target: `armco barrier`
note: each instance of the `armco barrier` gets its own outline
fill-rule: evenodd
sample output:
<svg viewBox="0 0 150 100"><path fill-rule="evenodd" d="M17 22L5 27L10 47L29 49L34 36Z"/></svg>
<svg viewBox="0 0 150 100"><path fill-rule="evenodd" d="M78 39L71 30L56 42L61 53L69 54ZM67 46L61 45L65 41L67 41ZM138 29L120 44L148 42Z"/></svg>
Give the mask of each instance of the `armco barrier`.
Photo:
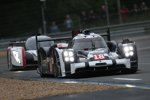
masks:
<svg viewBox="0 0 150 100"><path fill-rule="evenodd" d="M109 27L111 34L111 36L121 35L132 34L149 34L150 32L150 20L146 21L139 22L131 23L130 23L115 25L105 26L101 27L97 27L89 28L91 31L101 34L106 33L106 32L108 28ZM62 32L58 33L48 34L49 35L52 37L60 37L71 36L71 31L66 31L68 32ZM9 39L5 40L0 40L0 49L5 48L8 46L9 41L15 40L17 39ZM22 37L20 38L16 38L19 39L17 40L22 39L26 37Z"/></svg>
<svg viewBox="0 0 150 100"><path fill-rule="evenodd" d="M100 34L101 34L106 32L109 26L110 31L112 36L115 35L119 35L132 34L147 33L147 35L150 31L150 20L147 21L139 22L132 23L122 24L117 25L113 25L101 27L88 28L92 31ZM52 37L58 37L67 36L71 36L71 31L67 31L67 32L56 33L50 34L48 34Z"/></svg>

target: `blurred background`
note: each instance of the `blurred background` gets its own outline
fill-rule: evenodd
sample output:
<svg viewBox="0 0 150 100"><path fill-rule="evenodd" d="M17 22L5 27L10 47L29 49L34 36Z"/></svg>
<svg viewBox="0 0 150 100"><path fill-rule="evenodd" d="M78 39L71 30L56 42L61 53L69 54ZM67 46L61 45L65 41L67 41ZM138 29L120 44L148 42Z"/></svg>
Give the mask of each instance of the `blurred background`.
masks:
<svg viewBox="0 0 150 100"><path fill-rule="evenodd" d="M138 22L145 21L149 21L150 17L150 0L1 0L0 3L0 39L10 38L24 36L30 36L35 34L36 33L49 34L62 33L60 32L70 31L73 29L78 28L85 29L83 28L100 27L114 25L122 25L122 24Z"/></svg>

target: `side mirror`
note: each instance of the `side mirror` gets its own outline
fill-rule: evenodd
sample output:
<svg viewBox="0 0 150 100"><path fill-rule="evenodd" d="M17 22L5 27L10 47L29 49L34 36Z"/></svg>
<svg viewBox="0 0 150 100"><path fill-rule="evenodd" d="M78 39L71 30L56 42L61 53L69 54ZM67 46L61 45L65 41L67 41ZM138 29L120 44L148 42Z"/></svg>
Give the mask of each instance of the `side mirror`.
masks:
<svg viewBox="0 0 150 100"><path fill-rule="evenodd" d="M116 42L112 41L108 41L107 44L108 47L111 52L116 52L117 48L117 46Z"/></svg>
<svg viewBox="0 0 150 100"><path fill-rule="evenodd" d="M57 48L64 49L68 47L68 44L66 43L58 43L56 44Z"/></svg>

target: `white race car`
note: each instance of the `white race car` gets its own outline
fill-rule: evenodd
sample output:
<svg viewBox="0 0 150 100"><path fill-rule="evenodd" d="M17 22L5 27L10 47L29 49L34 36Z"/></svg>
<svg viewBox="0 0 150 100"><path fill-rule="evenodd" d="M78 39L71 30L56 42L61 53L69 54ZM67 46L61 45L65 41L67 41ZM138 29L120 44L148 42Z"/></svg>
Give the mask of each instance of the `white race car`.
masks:
<svg viewBox="0 0 150 100"><path fill-rule="evenodd" d="M134 42L130 41L127 39L123 40L123 42L119 43L117 43L113 41L108 41L106 42L102 36L86 30L87 31L83 31L78 34L76 34L68 44L66 43L59 43L53 46L46 50L44 47L40 47L38 51L39 56L39 64L38 69L41 77L45 77L46 75L51 74L55 76L56 77L65 77L79 72L88 71L94 71L109 70L128 71L133 72L135 73L138 69L138 59L136 46ZM109 38L109 34L105 36L108 36ZM41 42L40 40L39 43Z"/></svg>
<svg viewBox="0 0 150 100"><path fill-rule="evenodd" d="M7 59L8 69L12 71L13 70L28 69L33 69L37 68L37 55L36 36L33 36L29 38L25 41L21 41L11 42L10 45L7 50ZM53 45L55 43L52 41L44 41L46 42L42 42L38 44L40 47L44 47L48 46L49 47ZM38 36L37 35L38 40L41 40L50 39L50 37L42 35Z"/></svg>

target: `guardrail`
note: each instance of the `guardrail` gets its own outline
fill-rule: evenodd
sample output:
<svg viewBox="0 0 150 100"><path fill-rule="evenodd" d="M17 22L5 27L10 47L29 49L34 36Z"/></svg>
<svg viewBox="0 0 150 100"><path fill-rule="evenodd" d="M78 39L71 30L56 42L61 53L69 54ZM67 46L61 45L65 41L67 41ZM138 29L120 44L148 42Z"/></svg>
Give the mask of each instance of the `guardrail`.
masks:
<svg viewBox="0 0 150 100"><path fill-rule="evenodd" d="M100 27L89 28L91 31L101 34L106 32L109 26L110 31L112 36L118 35L133 34L137 34L141 33L139 34L143 33L141 34L145 33L149 33L150 31L150 20L146 21L132 23L129 23L116 25L112 25L108 26ZM52 37L58 37L67 36L71 36L71 31L67 31L67 32L56 33L50 34L48 34Z"/></svg>
<svg viewBox="0 0 150 100"><path fill-rule="evenodd" d="M108 26L100 27L88 28L92 31L96 33L102 34L106 32L108 28L109 27L111 34L111 36L123 35L130 34L149 34L150 32L150 20L146 21L132 23L129 23L116 25L112 25ZM60 37L71 36L71 31L66 31L68 32L62 32L58 33L48 34L49 35L52 37ZM19 37L21 38L13 39L0 40L0 50L1 48L5 48L7 47L9 42L7 41L11 41L14 40L12 41L19 39L23 39L26 37Z"/></svg>

